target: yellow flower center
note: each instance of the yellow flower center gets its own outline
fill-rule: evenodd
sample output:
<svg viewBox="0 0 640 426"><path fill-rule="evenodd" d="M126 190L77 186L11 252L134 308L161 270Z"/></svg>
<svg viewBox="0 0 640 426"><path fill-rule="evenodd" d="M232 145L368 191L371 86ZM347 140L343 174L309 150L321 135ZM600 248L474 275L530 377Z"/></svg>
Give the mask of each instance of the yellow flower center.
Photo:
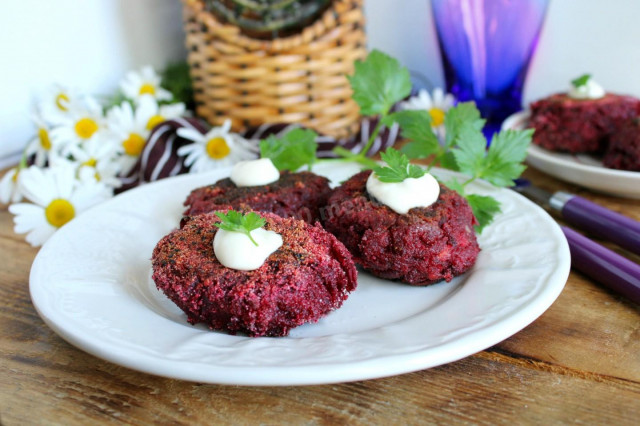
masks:
<svg viewBox="0 0 640 426"><path fill-rule="evenodd" d="M81 164L81 166L95 167L97 163L97 160L94 158L89 158L89 159Z"/></svg>
<svg viewBox="0 0 640 426"><path fill-rule="evenodd" d="M63 93L61 93L57 95L55 99L55 103L58 108L63 111L67 111L68 109L66 105L69 101L69 99L67 95Z"/></svg>
<svg viewBox="0 0 640 426"><path fill-rule="evenodd" d="M72 204L68 201L64 199L55 199L46 207L45 212L45 216L49 224L57 228L62 226L74 218L75 214L75 210Z"/></svg>
<svg viewBox="0 0 640 426"><path fill-rule="evenodd" d="M226 141L223 137L216 137L211 139L207 142L206 149L207 154L212 158L218 160L224 158L229 155L230 149Z"/></svg>
<svg viewBox="0 0 640 426"><path fill-rule="evenodd" d="M131 133L128 138L122 142L122 144L126 154L130 156L135 156L135 157L139 156L143 149L145 143L145 139L140 135L136 133Z"/></svg>
<svg viewBox="0 0 640 426"><path fill-rule="evenodd" d="M437 127L443 124L444 121L445 113L442 109L438 108L432 108L428 111L431 117L431 126L433 127Z"/></svg>
<svg viewBox="0 0 640 426"><path fill-rule="evenodd" d="M13 174L12 179L13 183L17 183L19 172L19 170L15 170Z"/></svg>
<svg viewBox="0 0 640 426"><path fill-rule="evenodd" d="M140 87L139 91L139 95L149 94L151 95L155 95L156 91L155 86L149 83L145 83Z"/></svg>
<svg viewBox="0 0 640 426"><path fill-rule="evenodd" d="M44 128L39 128L38 131L38 135L41 147L48 152L51 148L51 141L49 137L48 131Z"/></svg>
<svg viewBox="0 0 640 426"><path fill-rule="evenodd" d="M148 121L146 127L147 130L150 130L162 122L166 120L165 119L164 117L160 115L153 115Z"/></svg>
<svg viewBox="0 0 640 426"><path fill-rule="evenodd" d="M80 138L85 139L89 139L98 129L98 125L95 120L90 118L86 117L77 121L75 125L75 129L76 133Z"/></svg>

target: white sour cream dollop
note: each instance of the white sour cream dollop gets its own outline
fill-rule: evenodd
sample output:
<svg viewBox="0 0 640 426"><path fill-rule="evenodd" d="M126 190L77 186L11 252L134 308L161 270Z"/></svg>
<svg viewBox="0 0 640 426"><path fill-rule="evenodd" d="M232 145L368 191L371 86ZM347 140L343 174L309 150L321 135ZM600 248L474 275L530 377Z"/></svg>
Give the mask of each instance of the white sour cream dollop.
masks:
<svg viewBox="0 0 640 426"><path fill-rule="evenodd" d="M264 185L277 181L280 177L280 173L269 157L256 160L248 161L241 161L235 164L232 170L230 178L233 183L239 187L257 186Z"/></svg>
<svg viewBox="0 0 640 426"><path fill-rule="evenodd" d="M214 238L213 245L215 256L221 264L229 268L238 270L247 271L255 270L259 268L271 254L275 252L283 243L282 236L275 232L259 228L251 231L252 238L257 242L258 246L252 243L248 236L240 232L228 231L221 229L218 230Z"/></svg>
<svg viewBox="0 0 640 426"><path fill-rule="evenodd" d="M589 78L586 83L577 87L576 88L573 84L568 92L568 96L574 99L598 99L604 97L606 93L603 87L591 78Z"/></svg>
<svg viewBox="0 0 640 426"><path fill-rule="evenodd" d="M400 214L406 214L411 208L420 207L427 207L434 203L438 198L440 191L440 187L437 181L431 174L427 173L423 176L419 178L408 178L401 182L397 183L389 183L380 181L375 173L371 173L367 181L366 186L367 192L379 202L389 207L396 212Z"/></svg>

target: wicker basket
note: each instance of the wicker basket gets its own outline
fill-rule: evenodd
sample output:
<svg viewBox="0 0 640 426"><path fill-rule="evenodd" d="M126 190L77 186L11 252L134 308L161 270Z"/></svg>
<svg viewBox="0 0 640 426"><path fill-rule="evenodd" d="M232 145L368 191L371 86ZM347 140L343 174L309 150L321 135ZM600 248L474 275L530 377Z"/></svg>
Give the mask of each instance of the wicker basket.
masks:
<svg viewBox="0 0 640 426"><path fill-rule="evenodd" d="M204 8L202 0L183 0L187 48L194 88L197 114L216 126L222 124L226 118L231 118L234 130L238 131L265 123L299 123L314 129L320 133L339 138L347 137L358 131L359 115L358 105L351 99L351 89L345 75L353 73L353 62L365 58L366 52L362 0L335 0L319 19L294 36L272 40L253 39L242 34L236 26L221 23Z"/></svg>

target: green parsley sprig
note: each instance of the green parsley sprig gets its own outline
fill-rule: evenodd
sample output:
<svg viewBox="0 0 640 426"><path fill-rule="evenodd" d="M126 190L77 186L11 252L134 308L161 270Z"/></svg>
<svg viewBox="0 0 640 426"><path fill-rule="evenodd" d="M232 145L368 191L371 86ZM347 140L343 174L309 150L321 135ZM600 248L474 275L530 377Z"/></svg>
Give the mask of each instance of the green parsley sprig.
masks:
<svg viewBox="0 0 640 426"><path fill-rule="evenodd" d="M500 203L491 197L466 193L466 186L477 179L483 179L498 187L514 186L514 182L526 168L523 164L533 133L532 129L522 131L506 130L494 134L488 149L486 139L482 132L485 121L480 118L480 114L473 102L459 104L446 113L444 122L446 131L446 138L444 144L440 145L430 126L423 123L421 129L417 121L421 116L406 113L413 111L400 111L397 115L403 137L411 141L401 149L409 158L432 158L431 166L438 162L442 167L469 175L468 179L461 183L455 180L445 184L466 198L472 208L479 223L476 231L481 232L483 228L492 222L496 214L500 212ZM388 120L394 119L391 115Z"/></svg>
<svg viewBox="0 0 640 426"><path fill-rule="evenodd" d="M353 93L352 97L360 108L360 113L364 116L379 116L379 120L364 148L359 153L355 154L341 147L337 147L332 151L342 157L357 162L367 167L372 168L378 166L375 162L366 156L383 127L387 124L385 120L394 104L398 102L410 94L412 86L408 69L404 67L395 59L378 50L372 50L364 61L358 61L354 64L355 70L354 74L348 77Z"/></svg>
<svg viewBox="0 0 640 426"><path fill-rule="evenodd" d="M246 214L233 210L229 210L227 213L219 212L215 212L216 216L222 221L214 224L218 228L228 231L244 233L250 239L255 246L258 246L258 244L251 235L251 231L262 227L266 224L266 220L253 211Z"/></svg>
<svg viewBox="0 0 640 426"><path fill-rule="evenodd" d="M425 170L418 166L410 163L408 157L400 152L392 148L388 148L385 152L381 153L381 158L388 166L378 166L373 169L374 172L380 181L390 183L398 183L403 181L408 178L418 178L425 175Z"/></svg>
<svg viewBox="0 0 640 426"><path fill-rule="evenodd" d="M316 159L317 144L315 141L318 135L312 130L296 128L279 137L271 135L266 139L259 142L261 158L270 158L278 170L284 170L295 171L307 164L310 170Z"/></svg>
<svg viewBox="0 0 640 426"><path fill-rule="evenodd" d="M591 79L591 75L589 74L583 74L583 75L571 81L571 84L576 88L578 88L587 84L587 82Z"/></svg>

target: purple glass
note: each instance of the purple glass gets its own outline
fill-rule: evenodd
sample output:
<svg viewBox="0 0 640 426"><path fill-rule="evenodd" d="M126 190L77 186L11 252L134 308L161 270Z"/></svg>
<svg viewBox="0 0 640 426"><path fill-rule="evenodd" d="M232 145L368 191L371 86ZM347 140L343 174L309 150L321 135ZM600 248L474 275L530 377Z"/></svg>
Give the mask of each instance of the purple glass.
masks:
<svg viewBox="0 0 640 426"><path fill-rule="evenodd" d="M510 115L522 109L522 91L529 64L536 47L540 31L546 12L548 0L430 0L439 41L447 90L453 94L459 101L475 101L482 115L486 119L485 134L489 136L498 131L503 120Z"/></svg>

